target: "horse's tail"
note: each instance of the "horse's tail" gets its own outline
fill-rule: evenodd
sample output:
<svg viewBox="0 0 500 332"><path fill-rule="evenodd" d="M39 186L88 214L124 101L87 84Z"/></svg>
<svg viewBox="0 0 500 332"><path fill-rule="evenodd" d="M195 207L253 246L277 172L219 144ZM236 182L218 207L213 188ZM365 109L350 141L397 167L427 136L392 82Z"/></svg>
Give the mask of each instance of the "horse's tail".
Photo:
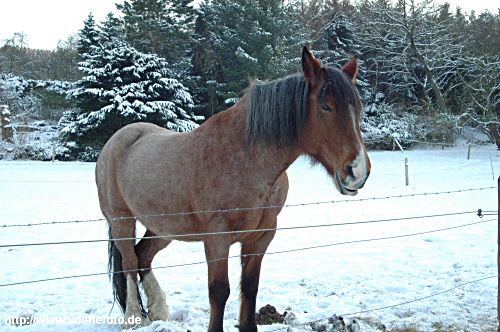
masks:
<svg viewBox="0 0 500 332"><path fill-rule="evenodd" d="M112 240L111 232L111 228L109 225L109 237L110 241L108 243L108 271L110 279L112 283L113 293L114 299L119 305L122 311L124 313L126 309L127 289L127 283L125 275L122 271L122 258L120 253L115 244ZM138 299L141 311L144 317L148 314L143 304L143 303L139 289L139 285L137 282L137 291Z"/></svg>

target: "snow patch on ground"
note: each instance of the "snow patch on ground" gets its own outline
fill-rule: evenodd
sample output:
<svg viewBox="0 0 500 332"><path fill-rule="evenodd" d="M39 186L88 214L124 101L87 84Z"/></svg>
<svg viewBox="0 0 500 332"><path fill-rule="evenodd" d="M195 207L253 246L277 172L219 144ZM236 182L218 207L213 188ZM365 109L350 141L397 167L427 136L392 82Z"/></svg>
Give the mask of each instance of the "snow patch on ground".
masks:
<svg viewBox="0 0 500 332"><path fill-rule="evenodd" d="M363 331L379 331L382 324L389 329L413 327L420 331L446 330L496 331L496 278L486 279L425 300L382 310L352 315L347 314L392 305L431 295L479 278L496 275L497 226L496 215L479 218L471 213L464 215L334 227L279 231L264 260L257 306L274 305L279 312L292 311L301 325L296 330L310 330L309 321L331 317L336 314L349 321L355 318ZM347 198L337 193L332 182L320 167L311 167L306 159L300 159L289 168L290 188L287 204L335 200L335 203L284 208L278 223L281 227L337 223L471 211L497 211L497 189L448 194L359 201L359 199L483 187L495 187L500 171L500 153L491 145L472 148L470 161L465 148L370 153L373 169L365 188L355 198ZM85 163L0 161L0 200L1 224L22 224L32 222L101 219L94 179L94 163ZM71 319L92 318L119 318L123 316L113 303L110 283L106 275L13 286L0 287L0 329L4 331L120 331L119 324L76 323ZM206 264L160 269L164 266L204 261L203 246L199 243L174 242L157 256L154 266L158 268L155 273L166 294L171 313L171 321L154 323L138 330L143 332L170 331L205 331L208 324L209 311ZM106 271L107 243L0 248L0 284ZM21 228L1 228L0 244L64 241L107 238L106 222L102 221ZM236 331L239 307L239 259L230 259L229 271L231 293L225 313L225 330ZM307 247L429 231L484 220L491 221L467 227L403 238L328 246L315 249L283 253L276 252ZM25 313L40 318L66 318L67 323L55 325L37 324L20 328L7 324L5 319ZM405 187L404 156L409 158L410 185ZM260 331L287 330L286 324L259 327ZM239 254L237 245L231 249L230 256Z"/></svg>

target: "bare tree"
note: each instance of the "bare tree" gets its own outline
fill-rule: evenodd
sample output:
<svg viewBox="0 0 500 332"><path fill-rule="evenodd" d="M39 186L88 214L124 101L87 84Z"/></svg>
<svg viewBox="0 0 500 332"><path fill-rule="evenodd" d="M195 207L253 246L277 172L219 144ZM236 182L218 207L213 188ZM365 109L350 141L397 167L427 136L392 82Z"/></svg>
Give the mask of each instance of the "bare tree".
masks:
<svg viewBox="0 0 500 332"><path fill-rule="evenodd" d="M460 117L459 126L471 125L479 128L489 136L496 144L500 150L500 135L499 131L500 127L500 58L492 59L488 57L471 57L468 62L468 66L459 72L459 79L463 86L464 96L462 100L464 105L465 111Z"/></svg>
<svg viewBox="0 0 500 332"><path fill-rule="evenodd" d="M25 69L28 64L25 60L28 49L27 38L26 34L22 32L15 32L10 38L3 40L4 44L1 49L3 56L0 66L1 71L13 73L18 72Z"/></svg>
<svg viewBox="0 0 500 332"><path fill-rule="evenodd" d="M430 114L447 111L446 100L444 94L456 72L458 58L462 51L463 45L453 37L446 24L439 22L436 18L438 9L432 5L432 0L417 1L413 0L399 0L395 6L386 1L366 2L362 5L370 7L371 14L359 36L363 41L365 57L369 59L368 64L370 71L386 94L394 100L403 98L410 105L423 104Z"/></svg>

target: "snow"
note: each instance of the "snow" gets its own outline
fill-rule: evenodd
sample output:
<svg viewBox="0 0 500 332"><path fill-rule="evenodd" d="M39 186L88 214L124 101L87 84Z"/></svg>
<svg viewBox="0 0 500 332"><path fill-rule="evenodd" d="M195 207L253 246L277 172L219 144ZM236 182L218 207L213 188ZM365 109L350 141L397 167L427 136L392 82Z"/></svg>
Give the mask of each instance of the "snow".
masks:
<svg viewBox="0 0 500 332"><path fill-rule="evenodd" d="M240 47L237 47L236 52L235 50L235 55L239 57L243 58L250 61L250 62L257 63L258 61L259 60L251 56Z"/></svg>
<svg viewBox="0 0 500 332"><path fill-rule="evenodd" d="M58 138L57 124L50 121L30 121L28 124L22 125L18 123L12 126L13 130L13 142L9 142L0 140L0 160L4 159L8 160L17 159L46 160L52 160L54 153L57 156L64 155L66 149L61 144Z"/></svg>
<svg viewBox="0 0 500 332"><path fill-rule="evenodd" d="M330 227L278 231L264 259L257 307L272 304L280 312L293 312L300 324L341 314L348 321L355 317L363 331L377 331L381 323L389 329L413 327L419 331L443 330L496 331L496 278L491 278L407 305L350 316L345 314L401 303L444 291L472 280L496 275L497 227L495 214L480 219L472 213L463 215ZM465 147L441 150L422 150L399 152L371 152L372 173L364 189L354 198L347 198L337 193L332 182L320 167L310 167L308 160L300 159L289 168L290 188L287 204L336 200L336 203L288 207L280 214L278 226L285 227L351 222L482 210L494 212L497 208L497 188L457 193L359 201L370 198L488 187L495 187L500 171L500 153L491 145L472 148L470 161ZM1 224L23 224L33 222L101 219L93 176L94 163L84 163L0 161L0 198ZM91 320L117 319L122 316L117 307L112 305L112 291L106 275L13 286L0 287L0 330L5 331L120 331L119 325L112 322L97 324ZM167 296L171 317L169 322L156 322L137 331L205 331L208 323L207 272L202 244L175 242L157 256L153 266L158 267L195 262L202 264L172 268L157 269L155 273ZM0 248L0 284L80 274L106 272L107 242L83 244ZM106 223L102 220L91 222L1 229L0 244L64 241L107 238ZM231 294L226 306L225 327L226 331L236 331L239 306L239 259L230 259L229 270ZM486 222L467 227L403 238L329 246L323 248L283 253L278 252L307 247L421 232L477 222ZM54 325L36 324L20 328L6 324L5 319L32 315L36 319L65 319L62 323ZM404 156L409 158L410 185L405 187ZM260 331L287 330L285 325L259 326ZM230 255L238 255L238 246L233 246ZM295 330L311 330L308 323Z"/></svg>

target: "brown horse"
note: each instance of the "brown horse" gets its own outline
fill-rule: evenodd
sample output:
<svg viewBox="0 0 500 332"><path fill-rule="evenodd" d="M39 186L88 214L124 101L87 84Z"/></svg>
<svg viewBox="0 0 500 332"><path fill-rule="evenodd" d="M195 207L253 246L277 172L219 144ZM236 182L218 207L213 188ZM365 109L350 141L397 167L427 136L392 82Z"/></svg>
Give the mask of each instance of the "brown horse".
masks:
<svg viewBox="0 0 500 332"><path fill-rule="evenodd" d="M265 83L253 83L236 105L212 117L194 131L187 133L176 133L148 123L137 123L121 128L104 146L96 165L96 179L101 209L109 223L110 239L109 256L115 297L125 313L125 318L137 317L143 325L145 312L138 291L137 271L147 298L147 315L150 320L168 320L168 308L165 297L151 269L153 257L179 234L201 234L177 239L192 241L203 241L208 265L208 283L210 307L209 331L222 331L225 305L230 292L227 261L230 245L241 242L241 300L239 326L240 331L256 331L255 308L262 258L275 234L274 231L252 232L234 232L248 230L275 229L280 208L264 209L250 207L281 206L285 203L288 189L287 168L301 155L307 155L324 166L341 194L354 195L362 188L370 172L370 163L359 128L362 105L354 83L358 67L355 57L340 70L321 66L305 46L302 51L302 75L295 75ZM120 238L134 238L137 218L146 228L145 237L136 244L134 240L116 240ZM225 213L195 213L199 211L213 211L245 207ZM195 212L173 215L172 212ZM205 233L225 232L214 236Z"/></svg>

